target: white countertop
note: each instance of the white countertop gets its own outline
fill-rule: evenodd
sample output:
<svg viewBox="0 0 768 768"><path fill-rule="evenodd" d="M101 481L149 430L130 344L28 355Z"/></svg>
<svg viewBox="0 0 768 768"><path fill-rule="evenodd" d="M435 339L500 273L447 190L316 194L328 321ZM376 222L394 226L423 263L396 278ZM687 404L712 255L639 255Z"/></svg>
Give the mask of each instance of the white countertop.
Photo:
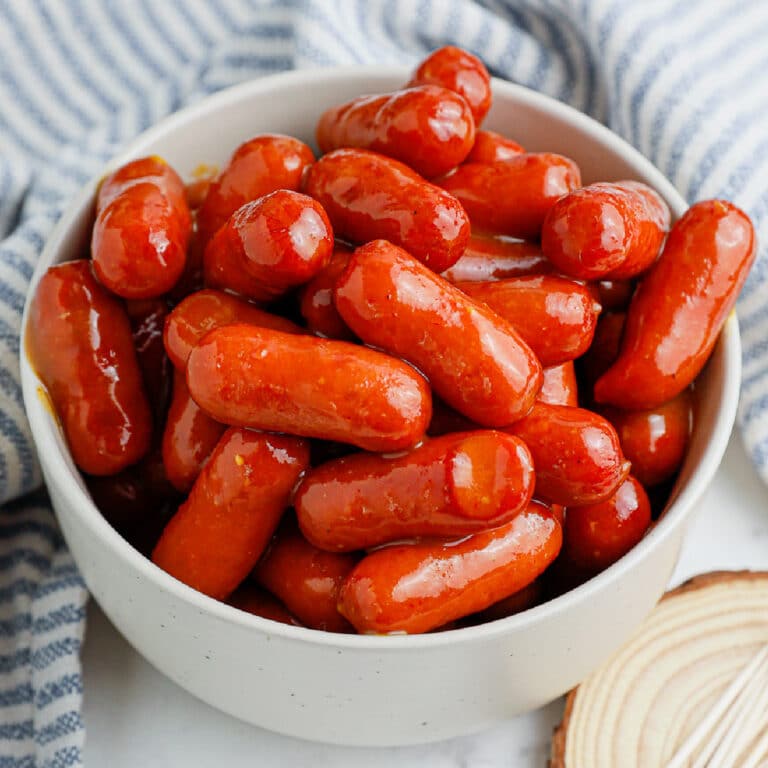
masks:
<svg viewBox="0 0 768 768"><path fill-rule="evenodd" d="M259 766L303 766L345 768L381 768L392 765L425 768L514 766L518 768L542 768L546 763L552 729L560 719L562 703L557 702L478 735L425 746L391 749L340 748L300 741L255 728L222 714L197 700L155 671L121 638L95 604L91 602L84 653L85 719L87 730L85 768L176 768L206 768L219 764L232 768ZM691 524L673 581L674 585L696 573L719 569L768 569L768 490L755 474L738 438L734 435L722 465Z"/></svg>

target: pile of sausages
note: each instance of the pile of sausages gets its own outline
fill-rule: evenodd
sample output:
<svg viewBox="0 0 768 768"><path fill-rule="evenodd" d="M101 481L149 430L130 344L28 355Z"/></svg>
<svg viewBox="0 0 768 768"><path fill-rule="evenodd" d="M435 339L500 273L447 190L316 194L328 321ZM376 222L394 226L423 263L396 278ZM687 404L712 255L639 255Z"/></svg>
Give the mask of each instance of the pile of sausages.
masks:
<svg viewBox="0 0 768 768"><path fill-rule="evenodd" d="M260 135L241 145L217 176L188 185L159 157L138 158L106 177L99 189L89 257L56 265L41 278L31 308L27 350L58 415L75 461L107 519L166 572L207 595L269 618L329 631L415 633L499 618L547 596L546 582L574 583L610 565L643 538L684 457L692 422L693 388L756 255L753 229L746 215L724 200L697 203L671 228L668 206L652 188L631 180L582 186L578 165L559 154L528 152L510 138L478 128L491 105L491 78L480 60L450 46L427 57L402 91L359 98L324 112L317 125L318 160L306 143L284 135Z"/></svg>

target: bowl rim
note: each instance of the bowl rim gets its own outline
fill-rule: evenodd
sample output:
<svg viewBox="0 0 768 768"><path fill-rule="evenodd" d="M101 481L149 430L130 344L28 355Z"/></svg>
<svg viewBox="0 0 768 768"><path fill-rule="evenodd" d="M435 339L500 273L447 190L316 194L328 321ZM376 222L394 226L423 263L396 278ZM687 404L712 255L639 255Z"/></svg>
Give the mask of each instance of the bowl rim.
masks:
<svg viewBox="0 0 768 768"><path fill-rule="evenodd" d="M734 311L723 329L719 343L724 345L723 395L717 411L712 432L701 459L687 483L652 530L625 556L590 580L554 598L514 615L473 626L426 634L380 635L341 634L284 624L256 616L202 594L168 574L131 546L107 521L65 463L64 451L55 438L56 421L38 398L38 389L43 386L29 363L23 340L26 336L31 296L43 272L54 260L73 222L84 206L91 205L97 183L108 170L142 154L144 146L184 126L187 121L261 94L268 94L283 85L311 87L314 82L407 78L408 68L370 65L333 67L311 70L295 70L266 76L235 85L204 98L168 116L138 135L77 193L52 230L39 257L28 290L22 318L20 363L25 409L36 446L46 447L46 467L58 490L70 499L69 507L96 537L129 567L174 598L224 622L292 641L351 651L398 652L480 642L522 629L554 616L570 603L580 603L607 588L670 536L681 525L719 466L735 419L741 375L741 358L738 322ZM641 169L648 182L667 200L675 217L681 216L688 204L660 171L641 153L601 123L558 100L509 81L493 78L494 93L501 93L526 106L533 107L593 136L597 141Z"/></svg>

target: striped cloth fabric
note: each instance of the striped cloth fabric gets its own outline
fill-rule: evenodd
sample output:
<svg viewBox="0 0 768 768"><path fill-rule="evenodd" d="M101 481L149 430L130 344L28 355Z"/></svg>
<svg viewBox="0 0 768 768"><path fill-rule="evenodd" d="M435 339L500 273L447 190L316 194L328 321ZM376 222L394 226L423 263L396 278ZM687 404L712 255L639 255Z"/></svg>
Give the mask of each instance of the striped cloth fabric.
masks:
<svg viewBox="0 0 768 768"><path fill-rule="evenodd" d="M0 630L0 768L80 766L84 733L79 711L81 689L78 654L83 633L85 589L60 537L43 495L14 501L40 487L40 476L22 407L18 368L20 316L28 282L44 241L75 190L130 138L163 116L222 87L287 68L363 63L412 64L432 48L447 43L462 45L481 55L493 73L555 96L604 122L649 156L689 200L718 196L730 197L750 213L768 242L768 1L757 0L333 0L0 0L0 436ZM744 292L739 307L745 346L741 429L757 468L768 481L768 264L763 253Z"/></svg>

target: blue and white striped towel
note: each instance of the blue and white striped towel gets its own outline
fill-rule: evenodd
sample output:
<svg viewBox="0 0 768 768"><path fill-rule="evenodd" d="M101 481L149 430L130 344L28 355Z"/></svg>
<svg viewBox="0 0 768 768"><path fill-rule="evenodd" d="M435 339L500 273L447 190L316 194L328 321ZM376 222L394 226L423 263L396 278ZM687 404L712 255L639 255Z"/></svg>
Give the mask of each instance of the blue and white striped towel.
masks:
<svg viewBox="0 0 768 768"><path fill-rule="evenodd" d="M0 514L0 768L80 766L84 731L79 712L81 688L78 653L82 639L86 593L42 497L9 503L39 486L40 478L22 409L18 365L20 316L28 282L45 238L75 190L130 138L169 112L225 86L282 69L356 63L414 63L430 49L451 42L478 52L494 73L558 97L608 124L655 162L689 200L718 196L730 197L751 214L768 240L768 1L757 0L327 0L0 0L0 499L6 505ZM740 301L745 373L740 419L744 438L758 469L768 481L768 261L763 254Z"/></svg>

